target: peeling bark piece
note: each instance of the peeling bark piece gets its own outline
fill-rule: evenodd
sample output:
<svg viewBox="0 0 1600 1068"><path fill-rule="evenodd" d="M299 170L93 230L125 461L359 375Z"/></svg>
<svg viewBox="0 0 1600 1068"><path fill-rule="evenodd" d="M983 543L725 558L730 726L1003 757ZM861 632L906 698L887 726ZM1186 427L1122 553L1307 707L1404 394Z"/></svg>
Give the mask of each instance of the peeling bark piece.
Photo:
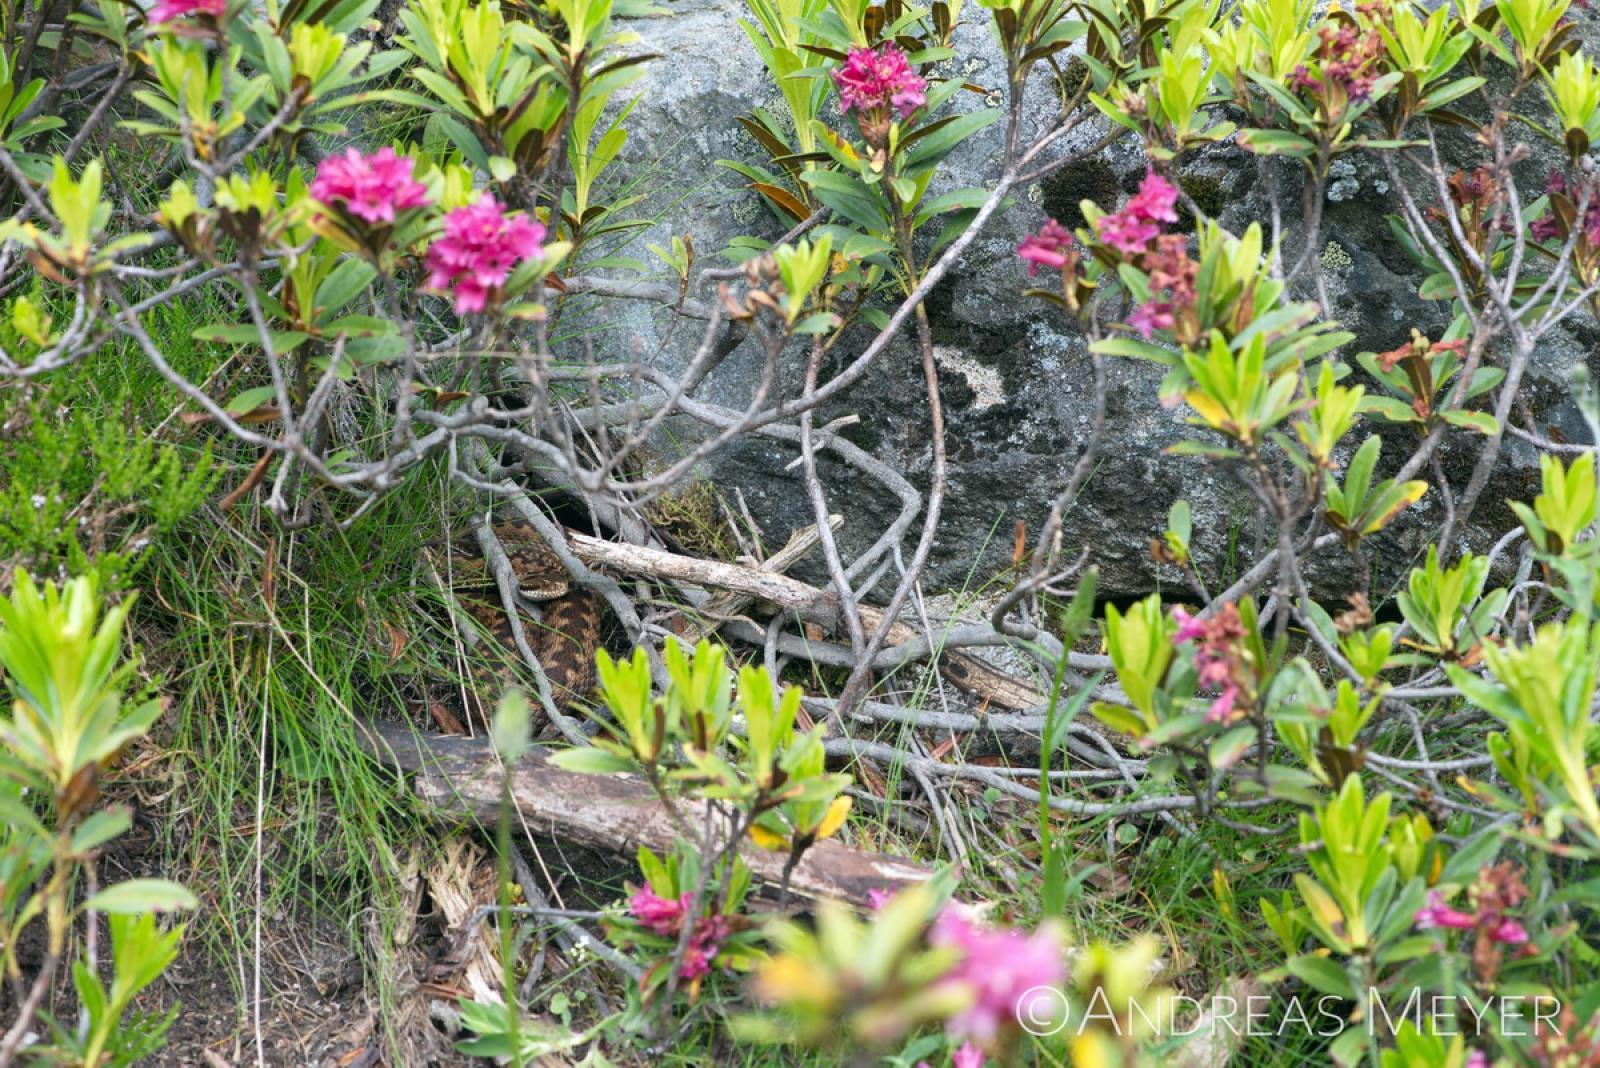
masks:
<svg viewBox="0 0 1600 1068"><path fill-rule="evenodd" d="M641 844L659 853L671 850L675 836L669 817L647 784L634 776L578 774L552 765L548 750L535 747L510 770L510 793L528 828L535 833L630 854ZM375 758L413 776L413 791L443 819L492 825L498 818L505 771L485 739L423 734L399 723L357 722L357 741ZM867 908L870 890L898 891L932 878L932 870L911 860L851 848L834 840L825 840L809 849L791 875L790 893L812 900L834 899ZM741 851L755 878L777 891L787 856L748 845ZM699 805L685 802L686 816L696 820Z"/></svg>

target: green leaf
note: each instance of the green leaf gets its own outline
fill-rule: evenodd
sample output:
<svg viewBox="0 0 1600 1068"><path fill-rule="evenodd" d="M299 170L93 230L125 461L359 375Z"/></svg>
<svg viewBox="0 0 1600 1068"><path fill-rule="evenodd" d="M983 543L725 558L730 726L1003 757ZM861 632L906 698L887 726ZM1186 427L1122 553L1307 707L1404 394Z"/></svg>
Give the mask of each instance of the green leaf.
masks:
<svg viewBox="0 0 1600 1068"><path fill-rule="evenodd" d="M627 758L597 747L563 750L551 755L551 762L564 770L586 774L609 774L636 770L636 764Z"/></svg>
<svg viewBox="0 0 1600 1068"><path fill-rule="evenodd" d="M1460 409L1450 409L1440 413L1440 417L1446 422L1452 425L1473 430L1488 436L1494 435L1499 430L1499 424L1491 414Z"/></svg>
<svg viewBox="0 0 1600 1068"><path fill-rule="evenodd" d="M1233 449L1211 445L1203 442L1190 440L1177 443L1162 451L1170 455L1185 455L1198 456L1214 459L1236 459L1241 458L1243 454Z"/></svg>
<svg viewBox="0 0 1600 1068"><path fill-rule="evenodd" d="M196 908L199 903L192 893L177 883L160 879L134 879L109 887L92 896L82 904L82 909L114 914L131 914Z"/></svg>
<svg viewBox="0 0 1600 1068"><path fill-rule="evenodd" d="M269 385L244 390L227 402L225 409L231 415L241 415L249 413L263 406L276 403L276 389Z"/></svg>
<svg viewBox="0 0 1600 1068"><path fill-rule="evenodd" d="M517 168L515 162L507 157L497 155L489 158L489 173L494 180L501 183L508 183L517 176Z"/></svg>
<svg viewBox="0 0 1600 1068"><path fill-rule="evenodd" d="M225 344L238 344L261 345L261 332L252 324L211 324L194 330L192 337L197 340ZM284 354L292 351L307 340L309 335L296 331L268 331L267 336L276 353Z"/></svg>
<svg viewBox="0 0 1600 1068"><path fill-rule="evenodd" d="M1246 724L1233 728L1212 742L1208 752L1209 760L1212 767L1220 770L1232 767L1254 746L1257 738L1257 732L1254 726Z"/></svg>
<svg viewBox="0 0 1600 1068"><path fill-rule="evenodd" d="M127 831L132 824L132 811L128 806L118 805L95 812L82 822L74 831L71 842L71 851L81 856Z"/></svg>
<svg viewBox="0 0 1600 1068"><path fill-rule="evenodd" d="M905 172L909 174L935 165L969 137L1001 118L1003 112L999 109L985 109L956 117L936 131L918 140L902 162Z"/></svg>
<svg viewBox="0 0 1600 1068"><path fill-rule="evenodd" d="M1353 1001L1358 999L1357 991L1346 969L1331 959L1308 954L1295 957L1286 962L1289 972L1318 992Z"/></svg>
<svg viewBox="0 0 1600 1068"><path fill-rule="evenodd" d="M345 260L332 270L318 287L314 298L318 323L340 311L351 300L366 288L376 275L376 268L363 260L351 258Z"/></svg>
<svg viewBox="0 0 1600 1068"><path fill-rule="evenodd" d="M1098 719L1114 730L1139 738L1148 730L1148 726L1142 717L1135 711L1124 707L1103 702L1095 702L1091 707L1092 714Z"/></svg>
<svg viewBox="0 0 1600 1068"><path fill-rule="evenodd" d="M1287 155L1303 159L1309 158L1316 152L1316 146L1306 138L1286 131L1265 129L1246 129L1238 132L1236 139L1241 146L1258 155Z"/></svg>
<svg viewBox="0 0 1600 1068"><path fill-rule="evenodd" d="M1399 423L1418 422L1419 418L1411 406L1396 398L1369 394L1360 400L1359 410L1365 414L1375 415L1387 421Z"/></svg>
<svg viewBox="0 0 1600 1068"><path fill-rule="evenodd" d="M1181 364L1181 353L1147 342L1127 337L1111 337L1094 343L1090 349L1099 354L1129 357L1150 360L1172 368Z"/></svg>
<svg viewBox="0 0 1600 1068"><path fill-rule="evenodd" d="M492 745L503 761L510 765L519 759L528 747L531 739L531 713L526 696L519 688L510 688L501 696L492 720L490 733Z"/></svg>

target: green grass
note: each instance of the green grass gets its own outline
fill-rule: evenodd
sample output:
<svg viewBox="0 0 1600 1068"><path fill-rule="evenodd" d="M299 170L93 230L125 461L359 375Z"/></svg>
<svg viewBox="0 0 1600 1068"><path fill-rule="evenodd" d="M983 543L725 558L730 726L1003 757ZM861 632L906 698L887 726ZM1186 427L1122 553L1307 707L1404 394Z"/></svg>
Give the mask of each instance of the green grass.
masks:
<svg viewBox="0 0 1600 1068"><path fill-rule="evenodd" d="M416 846L426 855L431 841L395 778L358 752L352 728L355 717L395 712L399 687L420 664L416 653L389 664L390 624L415 642L430 621L412 587L418 549L440 530L439 473L426 468L346 534L326 524L287 534L276 529L251 500L224 514L214 502L242 479L256 458L207 427L193 428L177 417L179 397L134 350L119 344L28 389L0 392L0 417L24 419L25 430L0 453L0 558L47 575L93 566L139 596L132 619L146 674L173 701L155 732L165 752L157 773L162 800L150 816L160 832L158 865L197 893L205 905L191 923L188 953L206 952L239 987L253 958L257 918L311 914L335 920L363 954L388 939L366 939L355 917L374 915L385 935L398 918L398 855ZM160 308L147 318L154 338L177 370L196 381L248 381L254 371L225 348L191 341L193 328L229 314L224 307L182 302ZM184 498L182 514L158 515L160 478L111 494L105 474L148 443L173 455L171 477L182 483L210 461L215 470ZM95 564L86 559L79 514L104 527ZM369 959L370 990L387 999L387 961Z"/></svg>

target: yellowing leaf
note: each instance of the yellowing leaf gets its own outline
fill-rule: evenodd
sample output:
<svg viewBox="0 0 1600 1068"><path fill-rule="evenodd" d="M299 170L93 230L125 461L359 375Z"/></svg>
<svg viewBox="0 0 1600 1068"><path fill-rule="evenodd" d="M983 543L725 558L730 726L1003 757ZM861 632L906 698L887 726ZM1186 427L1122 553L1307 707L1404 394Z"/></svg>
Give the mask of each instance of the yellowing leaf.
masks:
<svg viewBox="0 0 1600 1068"><path fill-rule="evenodd" d="M1077 1036L1073 1041L1071 1062L1074 1068L1121 1068L1122 1060L1111 1038L1099 1032L1089 1031Z"/></svg>
<svg viewBox="0 0 1600 1068"><path fill-rule="evenodd" d="M1229 423L1228 411L1206 394L1198 390L1190 390L1185 395L1185 400L1201 417L1211 427L1221 429Z"/></svg>
<svg viewBox="0 0 1600 1068"><path fill-rule="evenodd" d="M1331 927L1343 924L1344 914L1332 897L1320 885L1302 875L1295 880L1309 909L1314 916Z"/></svg>
<svg viewBox="0 0 1600 1068"><path fill-rule="evenodd" d="M789 842L786 837L776 834L757 824L753 824L750 829L750 837L760 848L772 851L785 851L789 849Z"/></svg>
<svg viewBox="0 0 1600 1068"><path fill-rule="evenodd" d="M847 796L840 796L831 803L824 817L818 826L814 834L815 839L820 840L832 837L844 824L852 807L853 799Z"/></svg>
<svg viewBox="0 0 1600 1068"><path fill-rule="evenodd" d="M769 959L757 974L754 985L757 997L771 1003L782 1003L791 1001L814 1002L820 997L826 997L830 989L829 977L825 972L795 954L785 953Z"/></svg>

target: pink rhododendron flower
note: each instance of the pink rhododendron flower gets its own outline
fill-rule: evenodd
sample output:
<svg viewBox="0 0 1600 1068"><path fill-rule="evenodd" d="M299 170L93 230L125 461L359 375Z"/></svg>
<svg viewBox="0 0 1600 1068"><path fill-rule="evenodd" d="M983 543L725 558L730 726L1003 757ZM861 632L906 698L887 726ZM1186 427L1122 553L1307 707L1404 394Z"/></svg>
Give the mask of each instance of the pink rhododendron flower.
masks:
<svg viewBox="0 0 1600 1068"><path fill-rule="evenodd" d="M1414 919L1419 928L1426 929L1472 929L1478 924L1475 916L1445 906L1440 890L1433 890L1428 893L1427 905L1416 913Z"/></svg>
<svg viewBox="0 0 1600 1068"><path fill-rule="evenodd" d="M1205 634L1205 627L1204 620L1197 618L1179 606L1172 610L1172 620L1178 624L1178 628L1172 639L1175 644L1181 644L1202 639Z"/></svg>
<svg viewBox="0 0 1600 1068"><path fill-rule="evenodd" d="M177 19L200 15L219 19L226 14L226 0L162 0L149 12L148 20L151 25L160 25Z"/></svg>
<svg viewBox="0 0 1600 1068"><path fill-rule="evenodd" d="M1175 644L1194 643L1198 687L1220 691L1209 706L1206 719L1211 722L1228 722L1233 719L1236 707L1244 693L1243 685L1250 679L1239 647L1246 634L1236 603L1228 602L1209 619L1195 618L1181 608L1173 608L1172 618L1179 626L1172 639Z"/></svg>
<svg viewBox="0 0 1600 1068"><path fill-rule="evenodd" d="M1415 921L1420 929L1439 929L1478 930L1490 943L1506 945L1523 945L1530 939L1526 929L1518 920L1502 915L1500 899L1491 892L1485 892L1485 881L1482 877L1469 896L1476 900L1479 909L1475 915L1445 906L1441 893L1436 890L1429 892L1426 906L1415 914Z"/></svg>
<svg viewBox="0 0 1600 1068"><path fill-rule="evenodd" d="M1176 206L1178 198L1178 190L1161 176L1148 170L1138 191L1123 209L1143 218L1154 221L1172 223L1177 221Z"/></svg>
<svg viewBox="0 0 1600 1068"><path fill-rule="evenodd" d="M845 63L830 73L840 95L841 111L886 112L891 109L898 111L902 119L906 118L925 103L926 82L911 67L905 56L893 42L886 42L877 49L856 49L849 52Z"/></svg>
<svg viewBox="0 0 1600 1068"><path fill-rule="evenodd" d="M1066 251L1072 244L1072 235L1056 220L1048 219L1038 233L1026 237L1018 247L1017 253L1021 259L1028 262L1028 274L1034 276L1041 266L1058 271L1068 263Z"/></svg>
<svg viewBox="0 0 1600 1068"><path fill-rule="evenodd" d="M1220 723L1228 722L1231 718L1239 693L1238 687L1230 683L1225 686L1209 707L1206 716L1207 722Z"/></svg>
<svg viewBox="0 0 1600 1068"><path fill-rule="evenodd" d="M1156 329L1178 333L1180 314L1186 314L1194 308L1199 265L1188 255L1187 238L1180 234L1163 234L1156 238L1155 245L1138 254L1134 264L1147 272L1150 291L1154 296L1129 315L1128 323L1148 341Z"/></svg>
<svg viewBox="0 0 1600 1068"><path fill-rule="evenodd" d="M709 973L723 943L733 931L727 916L719 915L698 917L690 935L678 973L681 978L695 980ZM676 900L663 898L648 887L642 887L631 896L628 909L636 920L659 937L676 939L680 935L692 898L687 892Z"/></svg>
<svg viewBox="0 0 1600 1068"><path fill-rule="evenodd" d="M691 896L686 894L676 901L661 897L648 887L643 887L634 893L630 899L630 912L636 920L656 934L665 937L675 934L679 929Z"/></svg>
<svg viewBox="0 0 1600 1068"><path fill-rule="evenodd" d="M1545 213L1531 223L1528 231L1535 241L1565 240L1568 232L1555 208L1555 201L1562 201L1568 217L1576 216L1577 203L1581 196L1570 191L1564 175L1559 171L1552 171L1548 176L1545 191L1553 201ZM1581 220L1581 234L1590 246L1600 245L1600 188L1591 183L1588 204Z"/></svg>
<svg viewBox="0 0 1600 1068"><path fill-rule="evenodd" d="M1100 217L1095 224L1096 233L1102 241L1124 254L1133 255L1144 251L1149 242L1162 233L1161 223L1177 222L1176 205L1179 191L1154 171L1147 173L1137 194L1117 211Z"/></svg>
<svg viewBox="0 0 1600 1068"><path fill-rule="evenodd" d="M1469 1054L1464 1068L1490 1068L1490 1061L1487 1055L1480 1049L1473 1049Z"/></svg>
<svg viewBox="0 0 1600 1068"><path fill-rule="evenodd" d="M331 156L323 160L310 187L312 196L326 204L341 204L346 212L368 223L393 223L398 212L427 206L430 202L424 185L413 178L414 159L398 155L388 146L367 156L352 148L342 155Z"/></svg>
<svg viewBox="0 0 1600 1068"><path fill-rule="evenodd" d="M957 1049L952 1058L952 1068L983 1068L985 1058L981 1050L971 1042L967 1042Z"/></svg>
<svg viewBox="0 0 1600 1068"><path fill-rule="evenodd" d="M453 289L457 314L483 311L491 292L502 286L516 266L541 254L541 244L546 232L544 225L521 215L507 215L502 205L490 194L483 193L470 205L450 211L444 218L444 233L429 246L425 263L429 271L426 287L438 291Z"/></svg>
<svg viewBox="0 0 1600 1068"><path fill-rule="evenodd" d="M720 952L721 943L731 934L731 926L727 917L719 914L700 918L696 923L688 944L678 973L681 978L693 980L709 973L713 963Z"/></svg>
<svg viewBox="0 0 1600 1068"><path fill-rule="evenodd" d="M1153 222L1135 217L1125 210L1101 217L1096 223L1097 234L1103 242L1120 252L1130 255L1142 252L1151 240L1160 234L1160 227Z"/></svg>
<svg viewBox="0 0 1600 1068"><path fill-rule="evenodd" d="M1128 322L1146 341L1151 338L1155 330L1171 330L1176 324L1171 302L1150 301L1136 308L1128 317Z"/></svg>
<svg viewBox="0 0 1600 1068"><path fill-rule="evenodd" d="M1548 213L1531 222L1530 233L1534 240L1542 242L1561 237L1561 226L1559 218L1553 213Z"/></svg>
<svg viewBox="0 0 1600 1068"><path fill-rule="evenodd" d="M940 913L929 934L930 945L955 948L961 955L945 980L972 988L974 1002L947 1022L948 1033L985 1046L993 1043L1003 1027L1015 1023L1019 1016L1036 1010L1041 1017L1054 1008L1057 1002L1049 993L1062 985L1068 975L1060 944L1048 929L1028 935L1016 930L982 927L971 922L960 907L950 907Z"/></svg>

